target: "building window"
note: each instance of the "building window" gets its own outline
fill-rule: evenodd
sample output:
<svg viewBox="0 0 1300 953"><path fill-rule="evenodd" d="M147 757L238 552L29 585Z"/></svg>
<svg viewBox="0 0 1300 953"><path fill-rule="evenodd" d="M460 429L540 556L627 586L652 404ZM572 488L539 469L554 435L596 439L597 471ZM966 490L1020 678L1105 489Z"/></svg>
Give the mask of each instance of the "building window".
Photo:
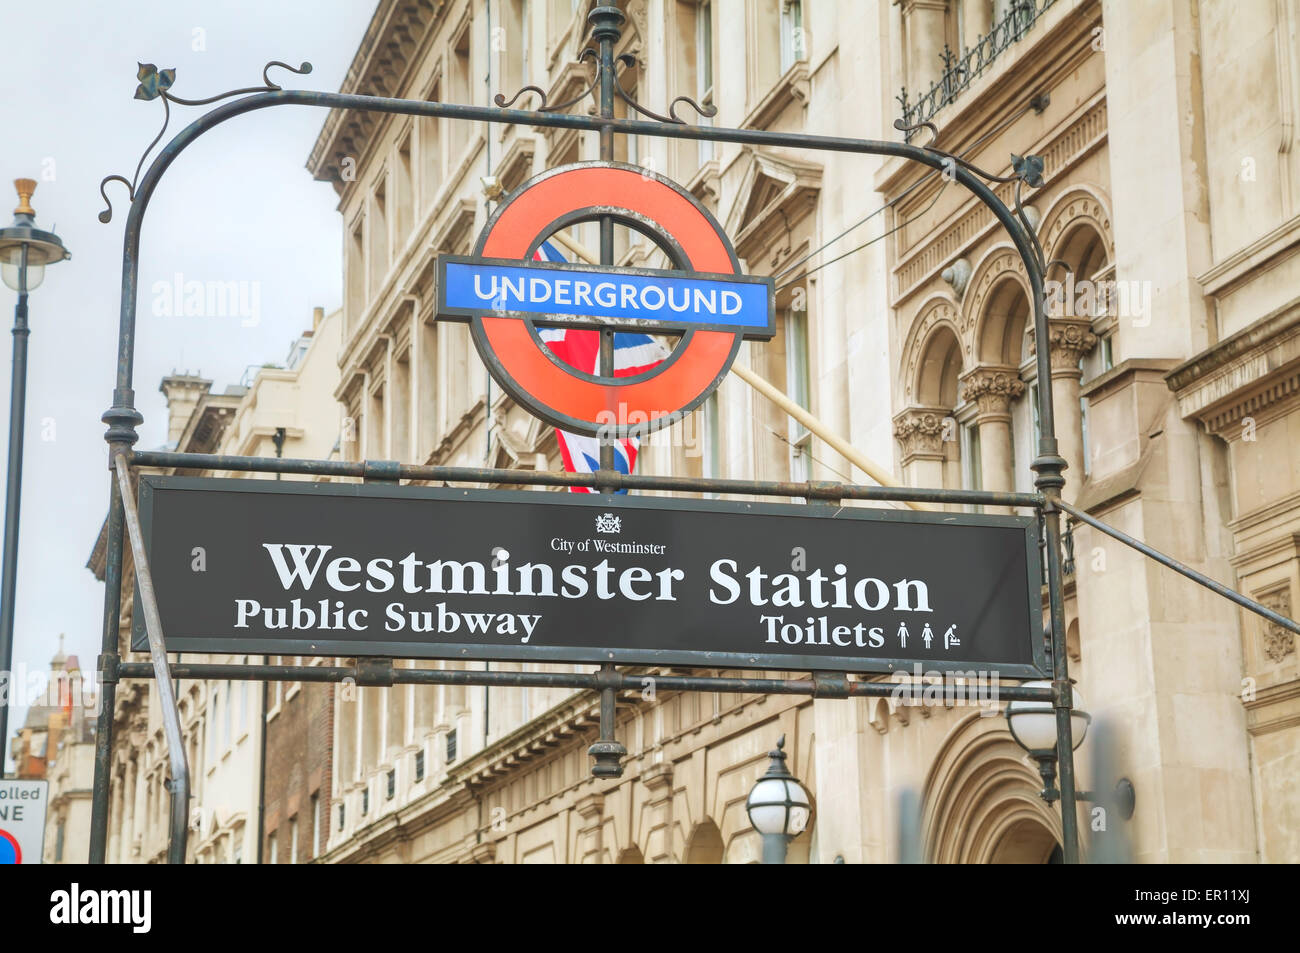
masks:
<svg viewBox="0 0 1300 953"><path fill-rule="evenodd" d="M310 856L313 858L318 856L320 848L321 819L320 804L320 799L318 794L313 794L310 799L311 806L312 826L312 830L310 846Z"/></svg>
<svg viewBox="0 0 1300 953"><path fill-rule="evenodd" d="M211 709L206 727L207 737L207 756L210 764L215 761L216 745L217 741L215 725L219 703L219 690L213 689L211 701Z"/></svg>
<svg viewBox="0 0 1300 953"><path fill-rule="evenodd" d="M289 822L290 832L290 843L289 864L297 864L298 848L298 824L296 815L291 817Z"/></svg>
<svg viewBox="0 0 1300 953"><path fill-rule="evenodd" d="M386 775L386 798L391 801L395 796L395 770L389 770Z"/></svg>
<svg viewBox="0 0 1300 953"><path fill-rule="evenodd" d="M276 833L271 833L268 838L268 844L267 855L269 864L278 864L278 839Z"/></svg>
<svg viewBox="0 0 1300 953"><path fill-rule="evenodd" d="M417 119L420 134L419 139L420 190L423 207L427 209L432 207L432 203L441 185L443 161L440 134L440 121L436 116ZM441 102L439 85L435 83L431 89L427 98L431 102Z"/></svg>
<svg viewBox="0 0 1300 953"><path fill-rule="evenodd" d="M527 0L508 0L500 6L504 24L499 33L493 37L493 47L501 52L501 69L504 89L515 90L528 82L529 70L529 13Z"/></svg>
<svg viewBox="0 0 1300 953"><path fill-rule="evenodd" d="M226 702L222 714L222 749L225 750L229 748L231 737L232 682L227 681L225 694Z"/></svg>
<svg viewBox="0 0 1300 953"><path fill-rule="evenodd" d="M242 836L237 840L235 841L233 846L232 861L233 864L242 864L242 849L243 845Z"/></svg>
<svg viewBox="0 0 1300 953"><path fill-rule="evenodd" d="M978 425L973 422L960 425L960 445L962 489L982 490L982 467L980 437ZM981 512L983 508L981 504L972 504L967 507L968 512Z"/></svg>
<svg viewBox="0 0 1300 953"><path fill-rule="evenodd" d="M393 210L395 237L394 250L395 254L399 253L405 246L413 225L412 185L413 181L412 152L412 135L408 132L398 144L397 157L393 172L394 206Z"/></svg>
<svg viewBox="0 0 1300 953"><path fill-rule="evenodd" d="M370 269L367 299L373 299L378 293L389 266L389 234L387 188L387 170L380 173L374 189L369 208L369 245L367 258Z"/></svg>
<svg viewBox="0 0 1300 953"><path fill-rule="evenodd" d="M349 233L345 257L346 271L345 289L347 306L346 313L348 327L354 327L365 307L366 298L365 279L364 234L364 215L359 215L355 220Z"/></svg>
<svg viewBox="0 0 1300 953"><path fill-rule="evenodd" d="M806 59L805 33L803 26L803 7L802 0L783 0L781 16L781 73L786 73L796 62Z"/></svg>
<svg viewBox="0 0 1300 953"><path fill-rule="evenodd" d="M55 854L54 858L55 862L62 862L63 858L65 841L65 822L61 820L57 823L56 833Z"/></svg>
<svg viewBox="0 0 1300 953"><path fill-rule="evenodd" d="M419 782L423 780L425 775L425 756L423 751L417 751L415 754L415 781Z"/></svg>
<svg viewBox="0 0 1300 953"><path fill-rule="evenodd" d="M456 760L457 754L457 729L452 729L447 733L446 740L446 762L450 764Z"/></svg>
<svg viewBox="0 0 1300 953"><path fill-rule="evenodd" d="M718 393L715 391L707 397L700 410L702 468L704 477L717 479L721 474L721 445L719 399Z"/></svg>
<svg viewBox="0 0 1300 953"><path fill-rule="evenodd" d="M471 24L466 24L465 28L452 44L449 59L449 93L451 102L459 104L471 104L474 91L471 88ZM450 166L454 170L469 140L471 123L455 119L449 125L450 151Z"/></svg>
<svg viewBox="0 0 1300 953"><path fill-rule="evenodd" d="M697 101L704 107L712 105L714 92L713 57L712 4L707 0L699 5L696 22ZM706 140L699 140L699 161L702 165L713 157L715 144ZM712 125L708 116L698 116L697 125L704 126Z"/></svg>
<svg viewBox="0 0 1300 953"><path fill-rule="evenodd" d="M788 396L797 404L806 410L810 408L809 352L806 311L788 311L785 316L786 344L786 379ZM798 482L808 481L812 476L811 455L812 434L804 426L793 418L788 418L788 438L790 446L790 480Z"/></svg>
<svg viewBox="0 0 1300 953"><path fill-rule="evenodd" d="M362 794L361 814L364 816L368 815L369 807L369 792L368 787L363 789Z"/></svg>
<svg viewBox="0 0 1300 953"><path fill-rule="evenodd" d="M345 825L345 805L341 802L338 806L338 828L340 831L344 829Z"/></svg>

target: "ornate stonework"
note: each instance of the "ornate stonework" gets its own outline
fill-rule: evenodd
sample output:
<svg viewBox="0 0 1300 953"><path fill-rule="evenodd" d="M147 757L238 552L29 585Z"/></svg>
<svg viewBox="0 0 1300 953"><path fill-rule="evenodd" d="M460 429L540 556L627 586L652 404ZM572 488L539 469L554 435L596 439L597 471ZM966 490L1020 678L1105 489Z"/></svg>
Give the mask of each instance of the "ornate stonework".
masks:
<svg viewBox="0 0 1300 953"><path fill-rule="evenodd" d="M945 430L956 431L952 424L945 428L945 420L952 418L950 412L943 408L913 407L906 410L894 418L894 435L899 442L905 464L916 458L941 458L943 454L943 442L946 435Z"/></svg>
<svg viewBox="0 0 1300 953"><path fill-rule="evenodd" d="M1009 415L1011 401L1024 393L1025 385L1014 368L984 366L975 369L961 381L961 395L963 399L977 403L979 417Z"/></svg>
<svg viewBox="0 0 1300 953"><path fill-rule="evenodd" d="M1071 319L1050 319L1048 333L1050 362L1054 377L1057 371L1077 372L1079 360L1095 346L1098 339L1091 329L1089 320ZM1031 333L1029 337L1029 354L1036 354L1037 341Z"/></svg>
<svg viewBox="0 0 1300 953"><path fill-rule="evenodd" d="M1281 663L1287 656L1295 653L1295 634L1271 621L1263 620L1262 625L1262 639L1264 654L1272 663ZM1289 588L1283 588L1260 598L1261 602L1278 613L1288 618L1292 617Z"/></svg>

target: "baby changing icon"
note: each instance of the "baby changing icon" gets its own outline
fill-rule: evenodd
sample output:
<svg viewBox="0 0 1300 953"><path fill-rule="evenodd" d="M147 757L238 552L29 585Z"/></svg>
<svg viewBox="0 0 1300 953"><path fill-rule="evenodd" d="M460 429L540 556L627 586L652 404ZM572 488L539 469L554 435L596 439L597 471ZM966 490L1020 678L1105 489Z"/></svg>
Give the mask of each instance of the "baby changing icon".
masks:
<svg viewBox="0 0 1300 953"><path fill-rule="evenodd" d="M952 624L944 633L944 645L945 651L953 646L960 645L960 641L955 634L956 624Z"/></svg>

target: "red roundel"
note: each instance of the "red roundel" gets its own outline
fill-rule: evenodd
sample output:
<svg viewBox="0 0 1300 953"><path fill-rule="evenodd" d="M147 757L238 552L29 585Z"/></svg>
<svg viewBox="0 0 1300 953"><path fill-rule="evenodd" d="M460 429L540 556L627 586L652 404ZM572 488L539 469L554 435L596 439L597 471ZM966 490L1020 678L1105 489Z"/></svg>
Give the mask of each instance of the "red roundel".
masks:
<svg viewBox="0 0 1300 953"><path fill-rule="evenodd" d="M565 430L592 435L623 436L672 424L677 414L695 407L720 383L740 348L741 333L699 329L687 331L668 359L646 373L628 378L602 378L585 374L559 360L542 342L531 322L488 314L475 316L470 323L479 353L501 386L532 413ZM641 167L602 162L560 167L541 174L501 204L487 224L475 250L476 257L523 260L549 234L572 223L607 215L657 239L678 258L678 269L719 274L740 274L738 261L718 222L688 193L675 184Z"/></svg>
<svg viewBox="0 0 1300 953"><path fill-rule="evenodd" d="M21 847L15 836L0 828L0 864L22 864L22 859Z"/></svg>

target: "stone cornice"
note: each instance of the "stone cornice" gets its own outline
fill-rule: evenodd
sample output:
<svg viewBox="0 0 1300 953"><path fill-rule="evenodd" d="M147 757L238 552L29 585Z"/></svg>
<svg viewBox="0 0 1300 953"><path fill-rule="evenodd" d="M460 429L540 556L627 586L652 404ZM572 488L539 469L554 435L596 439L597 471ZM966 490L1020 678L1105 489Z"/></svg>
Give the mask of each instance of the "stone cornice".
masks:
<svg viewBox="0 0 1300 953"><path fill-rule="evenodd" d="M817 164L772 155L758 149L749 150L750 160L726 223L726 230L735 237L733 243L737 253L743 259L757 261L760 252L768 248L779 236L787 233L806 216L814 211L821 188L822 167ZM781 190L760 208L751 208L755 192L765 180L781 184Z"/></svg>
<svg viewBox="0 0 1300 953"><path fill-rule="evenodd" d="M1300 492L1286 495L1254 509L1250 510L1227 523L1228 528L1237 533L1264 524L1271 525L1280 523L1281 519L1300 509Z"/></svg>
<svg viewBox="0 0 1300 953"><path fill-rule="evenodd" d="M740 128L767 129L791 106L807 106L811 91L811 83L809 69L807 60L800 60L793 64L766 95L760 100L740 124Z"/></svg>
<svg viewBox="0 0 1300 953"><path fill-rule="evenodd" d="M401 94L413 68L423 61L420 52L434 34L448 5L446 0L380 0L340 88L340 92L393 97ZM307 161L307 167L315 179L333 182L338 190L343 184L340 173L343 156L351 156L359 162L379 124L372 115L349 110L330 110Z"/></svg>
<svg viewBox="0 0 1300 953"><path fill-rule="evenodd" d="M1214 432L1232 432L1234 423L1247 416L1255 416L1294 396L1300 388L1300 305L1291 304L1268 315L1171 370L1166 377L1167 384L1176 396L1181 416L1199 419Z"/></svg>
<svg viewBox="0 0 1300 953"><path fill-rule="evenodd" d="M1206 295L1218 296L1232 291L1244 280L1279 263L1284 254L1300 245L1300 216L1294 216L1271 231L1216 264L1196 279Z"/></svg>

